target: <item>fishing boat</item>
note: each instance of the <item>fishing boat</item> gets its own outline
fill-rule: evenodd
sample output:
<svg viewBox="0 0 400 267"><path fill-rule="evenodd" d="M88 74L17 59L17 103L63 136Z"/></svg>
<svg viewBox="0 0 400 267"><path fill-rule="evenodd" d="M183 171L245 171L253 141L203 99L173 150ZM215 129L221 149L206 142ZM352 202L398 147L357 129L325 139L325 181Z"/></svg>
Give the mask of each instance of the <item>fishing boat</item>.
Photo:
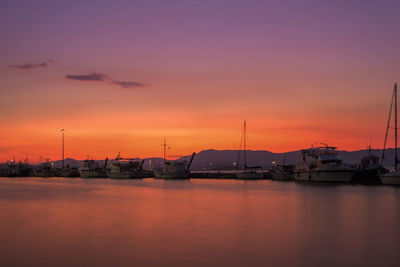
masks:
<svg viewBox="0 0 400 267"><path fill-rule="evenodd" d="M42 163L38 169L34 170L34 174L35 176L44 177L55 177L59 176L59 172L54 166L54 162L49 162L49 159L46 159L46 161Z"/></svg>
<svg viewBox="0 0 400 267"><path fill-rule="evenodd" d="M294 179L298 181L319 182L350 182L354 176L356 171L343 163L343 160L338 155L337 148L323 144L323 146L302 150L295 165L294 174Z"/></svg>
<svg viewBox="0 0 400 267"><path fill-rule="evenodd" d="M261 167L251 167L247 166L247 161L246 154L247 146L246 148L247 143L246 126L246 120L245 120L243 125L243 129L240 147L237 160L236 162L237 164L235 165L238 170L235 174L236 178L239 179L261 179L264 177L262 172L261 174L261 171L260 173ZM243 169L239 170L240 154L241 154L242 142L243 144L243 160L244 164L243 165Z"/></svg>
<svg viewBox="0 0 400 267"><path fill-rule="evenodd" d="M115 160L117 161L112 163L111 164L110 171L106 173L109 178L122 179L144 178L146 176L144 171L143 170L144 159L140 161L140 159L136 158L124 158L120 157L120 153L119 153Z"/></svg>
<svg viewBox="0 0 400 267"><path fill-rule="evenodd" d="M108 160L108 158L107 157L103 166L100 166L99 163L92 159L87 159L83 161L82 167L79 168L79 173L82 178L102 178L107 177L106 172L106 168Z"/></svg>
<svg viewBox="0 0 400 267"><path fill-rule="evenodd" d="M385 152L388 134L388 133L390 126L392 110L394 105L394 117L395 115L394 124L395 124L394 128L395 146L395 150L394 169L388 171L388 172L384 173L380 173L380 179L382 184L387 185L400 185L400 172L398 168L398 162L399 164L397 149L397 129L398 131L397 124L397 83L395 83L392 97L387 125L384 144L384 147L382 151L382 161L381 165L383 165L384 160L385 156L384 152Z"/></svg>
<svg viewBox="0 0 400 267"><path fill-rule="evenodd" d="M270 172L269 170L269 174L270 174L272 179L277 180L292 180L294 179L294 175L293 170L294 172L294 166L290 164L286 164L284 161L282 164L276 164L274 161L271 168Z"/></svg>
<svg viewBox="0 0 400 267"><path fill-rule="evenodd" d="M62 177L69 177L71 178L80 177L79 169L75 167L71 167L70 165L66 165L66 167L62 169Z"/></svg>
<svg viewBox="0 0 400 267"><path fill-rule="evenodd" d="M27 177L32 175L33 171L32 167L26 162L20 162L16 163L13 161L7 162L8 162L4 165L0 167L0 177Z"/></svg>
<svg viewBox="0 0 400 267"><path fill-rule="evenodd" d="M190 168L194 158L196 154L195 151L192 155L189 162L185 160L167 161L166 158L166 149L167 145L165 140L164 138L164 142L163 146L164 148L163 161L164 159L163 167L162 169L154 170L154 174L155 178L164 179L189 179L190 177Z"/></svg>
<svg viewBox="0 0 400 267"><path fill-rule="evenodd" d="M353 181L354 183L365 184L381 184L380 178L379 176L380 172L383 172L384 170L380 164L380 158L374 154L373 153L371 147L369 146L368 150L368 154L361 159L358 170L354 177Z"/></svg>

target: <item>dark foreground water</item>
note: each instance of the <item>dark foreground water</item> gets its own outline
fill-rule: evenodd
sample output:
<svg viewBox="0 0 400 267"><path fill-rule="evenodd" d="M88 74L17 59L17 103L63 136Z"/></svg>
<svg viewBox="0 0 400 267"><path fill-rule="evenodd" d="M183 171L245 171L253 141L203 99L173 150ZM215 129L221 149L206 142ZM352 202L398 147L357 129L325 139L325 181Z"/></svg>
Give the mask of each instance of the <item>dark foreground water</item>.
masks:
<svg viewBox="0 0 400 267"><path fill-rule="evenodd" d="M168 181L150 179L134 180L39 178L0 178L0 266L203 266L207 265L218 266L400 266L400 188L380 186L325 185L313 185L288 182L219 180Z"/></svg>

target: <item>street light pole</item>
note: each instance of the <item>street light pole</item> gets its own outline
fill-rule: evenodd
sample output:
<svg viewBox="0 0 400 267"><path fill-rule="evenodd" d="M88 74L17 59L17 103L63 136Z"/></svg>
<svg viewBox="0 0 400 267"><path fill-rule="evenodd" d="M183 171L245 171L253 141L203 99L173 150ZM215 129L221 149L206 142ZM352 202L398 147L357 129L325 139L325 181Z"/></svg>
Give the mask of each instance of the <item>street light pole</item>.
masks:
<svg viewBox="0 0 400 267"><path fill-rule="evenodd" d="M61 130L62 134L62 168L64 171L64 134L65 130L63 129Z"/></svg>

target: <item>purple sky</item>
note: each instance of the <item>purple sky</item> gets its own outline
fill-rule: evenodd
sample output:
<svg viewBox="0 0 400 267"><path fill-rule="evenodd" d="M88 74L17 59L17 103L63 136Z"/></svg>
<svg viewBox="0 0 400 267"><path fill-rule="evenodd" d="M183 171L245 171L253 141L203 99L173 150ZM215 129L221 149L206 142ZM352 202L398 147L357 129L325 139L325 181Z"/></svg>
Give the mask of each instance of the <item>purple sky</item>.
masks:
<svg viewBox="0 0 400 267"><path fill-rule="evenodd" d="M0 44L0 103L3 111L0 115L0 123L10 126L10 134L0 134L0 143L10 148L0 156L22 149L24 136L15 137L15 132L30 131L36 134L38 150L43 145L43 132L32 130L36 126L46 130L70 127L83 142L85 135L106 133L111 126L119 133L131 130L140 142L156 149L164 136L171 138L180 135L176 142L187 152L201 148L195 144L200 143L207 147L234 148L239 139L233 132L240 134L242 120L247 119L254 130L252 143L255 148L278 151L301 148L315 141L322 140L349 149L366 148L370 142L375 146L381 146L390 95L394 82L400 78L400 1L207 1L10 1L2 0L0 4L0 31L2 36ZM127 130L112 118L128 116L135 127ZM150 141L145 138L155 131L160 134ZM98 81L81 81L88 78L101 77ZM199 131L205 139L192 138ZM166 123L167 115L174 119ZM79 126L71 121L80 121Z"/></svg>

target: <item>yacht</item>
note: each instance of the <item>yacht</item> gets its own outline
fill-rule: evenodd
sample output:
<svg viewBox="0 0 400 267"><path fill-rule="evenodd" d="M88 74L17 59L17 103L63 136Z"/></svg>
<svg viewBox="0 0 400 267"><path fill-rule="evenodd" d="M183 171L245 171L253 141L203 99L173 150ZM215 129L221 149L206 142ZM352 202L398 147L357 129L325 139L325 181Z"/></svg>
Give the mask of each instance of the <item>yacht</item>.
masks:
<svg viewBox="0 0 400 267"><path fill-rule="evenodd" d="M350 182L355 174L355 170L344 164L342 159L338 155L337 147L333 147L323 144L324 146L302 150L297 160L294 171L294 179L299 181L320 182Z"/></svg>
<svg viewBox="0 0 400 267"><path fill-rule="evenodd" d="M387 185L400 185L400 171L398 168L399 158L398 160L397 145L397 129L398 131L397 124L397 82L394 86L394 87L391 104L390 107L389 116L387 125L385 138L383 151L382 154L382 166L383 164L384 158L384 154L386 147L386 143L390 126L391 119L391 115L394 105L395 120L394 118L395 127L394 125L395 134L394 132L395 142L395 151L394 168L391 170L385 173L380 173L380 179L382 184Z"/></svg>

